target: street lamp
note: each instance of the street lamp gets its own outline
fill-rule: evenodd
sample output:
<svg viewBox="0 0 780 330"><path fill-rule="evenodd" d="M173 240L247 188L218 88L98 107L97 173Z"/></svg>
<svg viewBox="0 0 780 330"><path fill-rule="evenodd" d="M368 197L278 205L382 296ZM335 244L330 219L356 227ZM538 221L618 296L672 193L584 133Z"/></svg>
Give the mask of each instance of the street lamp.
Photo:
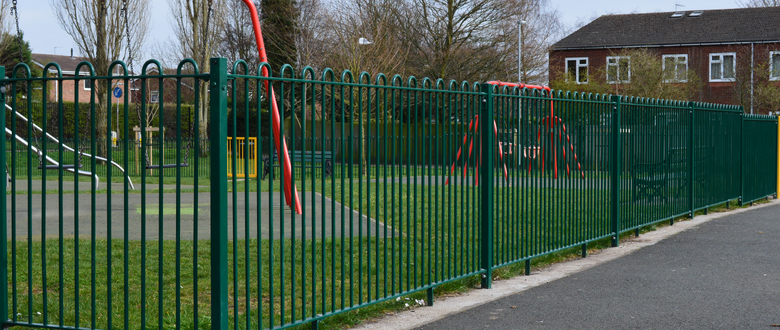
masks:
<svg viewBox="0 0 780 330"><path fill-rule="evenodd" d="M518 45L519 49L518 58L519 82L523 82L523 58L522 35L522 26L527 22L521 19L518 23Z"/></svg>

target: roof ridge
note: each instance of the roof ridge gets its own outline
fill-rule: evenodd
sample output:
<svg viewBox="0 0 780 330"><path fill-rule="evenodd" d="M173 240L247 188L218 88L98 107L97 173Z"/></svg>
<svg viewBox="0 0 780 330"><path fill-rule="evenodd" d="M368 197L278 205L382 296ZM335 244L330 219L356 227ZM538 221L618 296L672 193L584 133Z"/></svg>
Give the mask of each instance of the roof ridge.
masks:
<svg viewBox="0 0 780 330"><path fill-rule="evenodd" d="M780 42L780 20L775 19L780 12L780 6L769 8L741 8L706 10L693 10L679 11L687 14L677 18L670 18L671 12L664 12L602 15L554 44L551 49L609 48L630 46L634 47L691 44L712 44L758 42ZM691 12L704 11L703 15L695 17L688 17Z"/></svg>

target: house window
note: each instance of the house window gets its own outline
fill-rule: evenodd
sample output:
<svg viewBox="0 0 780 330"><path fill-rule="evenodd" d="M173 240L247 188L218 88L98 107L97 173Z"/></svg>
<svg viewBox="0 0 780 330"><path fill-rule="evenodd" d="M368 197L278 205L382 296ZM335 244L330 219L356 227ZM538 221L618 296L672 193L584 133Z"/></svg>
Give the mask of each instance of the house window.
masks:
<svg viewBox="0 0 780 330"><path fill-rule="evenodd" d="M721 81L730 82L735 80L735 65L736 53L714 53L710 55L710 82L716 82Z"/></svg>
<svg viewBox="0 0 780 330"><path fill-rule="evenodd" d="M626 83L630 82L630 57L626 56L608 56L607 59L607 81L610 83Z"/></svg>
<svg viewBox="0 0 780 330"><path fill-rule="evenodd" d="M780 51L771 51L770 54L770 80L780 80Z"/></svg>
<svg viewBox="0 0 780 330"><path fill-rule="evenodd" d="M663 55L663 66L664 82L687 82L688 58L688 54L675 54L671 55Z"/></svg>
<svg viewBox="0 0 780 330"><path fill-rule="evenodd" d="M159 91L150 91L150 103L158 103L159 101Z"/></svg>
<svg viewBox="0 0 780 330"><path fill-rule="evenodd" d="M579 84L588 84L588 58L586 57L584 58L566 58L566 67L567 79L572 78Z"/></svg>
<svg viewBox="0 0 780 330"><path fill-rule="evenodd" d="M92 88L92 80L88 79L84 79L86 80L83 80L84 84L84 90L91 90Z"/></svg>

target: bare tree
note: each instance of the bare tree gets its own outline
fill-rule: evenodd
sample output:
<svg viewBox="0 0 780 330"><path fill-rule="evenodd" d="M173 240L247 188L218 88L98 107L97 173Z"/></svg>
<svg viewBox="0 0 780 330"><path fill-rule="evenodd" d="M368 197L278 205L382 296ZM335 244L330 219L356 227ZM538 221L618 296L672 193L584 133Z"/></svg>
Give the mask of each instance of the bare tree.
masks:
<svg viewBox="0 0 780 330"><path fill-rule="evenodd" d="M109 76L108 67L112 60L123 58L127 59L138 58L148 32L149 20L149 1L142 0L51 0L51 6L54 10L61 26L74 40L82 56L92 63L98 76ZM96 135L99 140L104 140L107 136L106 107L105 102L110 85L95 84L98 103L95 121L97 130ZM98 155L105 155L105 144L99 143ZM130 35L130 54L126 50L126 33ZM125 3L127 7L127 25L123 11Z"/></svg>
<svg viewBox="0 0 780 330"><path fill-rule="evenodd" d="M526 22L519 28L522 28L522 49L523 53L521 57L520 69L513 65L514 71L506 75L512 77L514 73L520 71L520 78L524 83L543 84L548 84L548 54L550 46L564 36L565 29L559 18L560 14L556 9L552 8L548 0L524 0L519 2L518 19ZM517 43L519 38L512 37L512 58L517 58L519 49ZM517 35L518 22L512 22L514 28L513 35Z"/></svg>
<svg viewBox="0 0 780 330"><path fill-rule="evenodd" d="M216 45L215 55L227 58L231 61L241 59L245 60L252 70L256 69L260 62L250 16L247 8L242 0L229 0L229 4L226 9L226 13L222 28L223 29ZM254 1L255 6L259 8L259 1Z"/></svg>
<svg viewBox="0 0 780 330"><path fill-rule="evenodd" d="M502 29L502 24L507 27L507 20L517 21L518 10L516 1L494 0L406 0L398 3L394 12L398 22L397 27L404 44L411 49L407 63L412 72L436 79L476 80L496 79L500 72L506 72L500 68L509 64L511 54L508 48L510 35L508 28Z"/></svg>
<svg viewBox="0 0 780 330"><path fill-rule="evenodd" d="M743 106L745 112L750 113L765 114L769 111L775 111L780 110L780 86L772 78L770 68L771 56L767 60L759 59L753 60L751 54L751 50L743 47L734 47L728 51L736 53L734 73L734 98L732 102Z"/></svg>
<svg viewBox="0 0 780 330"><path fill-rule="evenodd" d="M210 71L206 68L208 64L207 59L213 56L220 40L219 35L223 27L225 9L225 5L214 5L213 0L168 0L173 18L173 28L177 41L169 52L180 58L192 58L198 65L201 72ZM201 81L200 94L201 103L198 111L200 120L199 129L201 139L205 140L207 136L208 114L208 90L205 83Z"/></svg>
<svg viewBox="0 0 780 330"><path fill-rule="evenodd" d="M333 10L324 17L325 27L324 37L332 41L324 60L326 66L336 70L349 70L356 75L364 70L373 76L379 73L403 73L403 66L407 54L400 40L396 37L395 24L391 11L395 1L379 0L336 0Z"/></svg>
<svg viewBox="0 0 780 330"><path fill-rule="evenodd" d="M746 1L739 1L739 4L744 7L752 8L761 7L775 7L780 6L780 0L748 0Z"/></svg>
<svg viewBox="0 0 780 330"><path fill-rule="evenodd" d="M324 37L326 24L325 10L321 5L320 0L299 0L295 3L298 7L298 17L296 38L295 42L298 56L297 63L299 67L311 66L316 69L321 69L323 65L327 52L327 44Z"/></svg>
<svg viewBox="0 0 780 330"><path fill-rule="evenodd" d="M769 63L758 63L754 69L756 77L756 82L754 94L754 105L756 109L756 113L765 114L780 111L780 85L773 81L771 81L771 73Z"/></svg>

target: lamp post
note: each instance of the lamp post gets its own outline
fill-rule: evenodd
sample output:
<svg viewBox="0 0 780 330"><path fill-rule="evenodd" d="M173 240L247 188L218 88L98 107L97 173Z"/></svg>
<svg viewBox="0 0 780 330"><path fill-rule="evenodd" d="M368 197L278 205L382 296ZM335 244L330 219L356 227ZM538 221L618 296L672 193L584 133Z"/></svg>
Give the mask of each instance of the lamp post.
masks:
<svg viewBox="0 0 780 330"><path fill-rule="evenodd" d="M523 82L523 50L522 31L522 27L527 22L521 19L518 23L518 45L519 49L518 56L518 70L519 70L518 74L519 82Z"/></svg>

